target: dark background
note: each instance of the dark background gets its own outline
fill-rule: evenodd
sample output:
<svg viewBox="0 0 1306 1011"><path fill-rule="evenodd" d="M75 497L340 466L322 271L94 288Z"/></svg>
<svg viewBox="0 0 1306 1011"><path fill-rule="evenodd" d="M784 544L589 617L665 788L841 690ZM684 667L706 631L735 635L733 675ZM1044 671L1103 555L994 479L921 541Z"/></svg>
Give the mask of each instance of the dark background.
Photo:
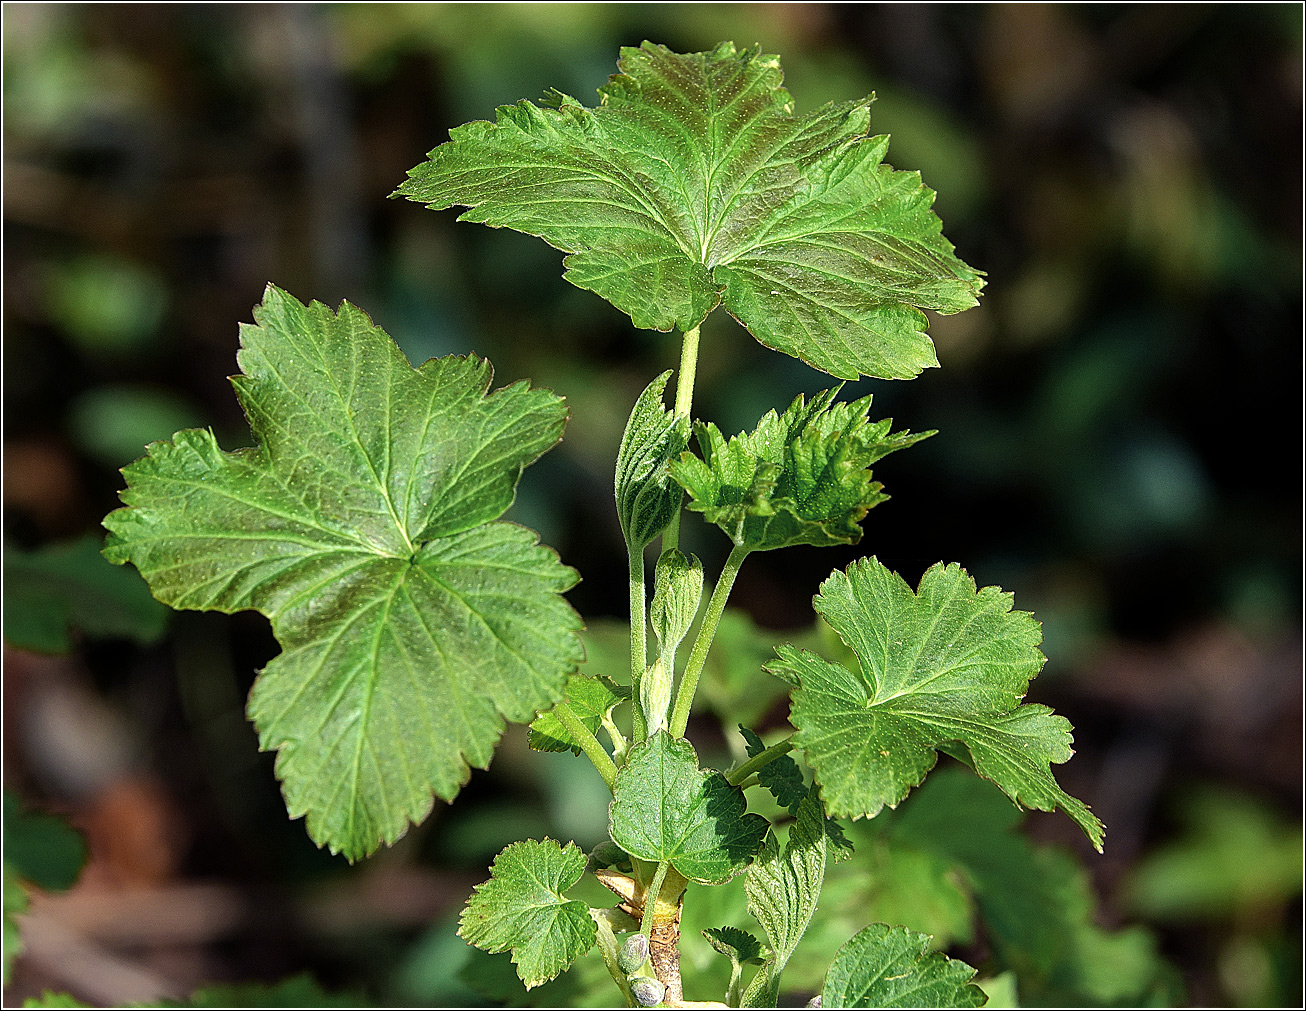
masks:
<svg viewBox="0 0 1306 1011"><path fill-rule="evenodd" d="M7 550L38 548L96 531L122 483L116 469L180 427L210 425L229 449L249 440L230 386L238 328L271 280L303 299L360 304L414 360L473 349L494 361L500 384L524 378L567 395L574 411L565 442L526 474L512 517L536 528L585 579L569 598L587 620L619 615L625 601L624 555L611 501L611 467L625 414L644 383L679 360L677 336L637 330L606 302L561 280L560 254L535 239L467 224L387 196L451 127L554 86L591 104L622 46L649 39L686 52L727 39L780 54L799 111L876 91L872 130L893 133L889 161L922 173L960 256L989 275L980 308L932 323L942 367L910 383L863 381L845 395L876 394L875 415L941 434L876 468L894 499L868 516L859 546L753 556L732 599L764 627L788 630L811 622L809 599L830 569L872 552L913 582L935 560L959 561L1042 619L1050 660L1031 694L1074 722L1078 755L1057 776L1110 826L1106 856L1093 857L1064 818L1030 821L1036 838L1076 848L1094 871L1105 923L1148 922L1195 1004L1296 1004L1300 1001L1301 875L1262 873L1268 852L1301 849L1302 14L1299 5L56 5L4 7L4 528ZM67 814L89 834L93 861L60 913L85 943L175 994L207 981L278 977L303 969L394 1001L442 1003L438 963L457 943L450 918L501 845L533 833L586 840L602 832L602 798L580 762L529 759L515 731L490 771L394 849L353 870L313 849L300 824L286 822L272 772L240 710L253 675L277 650L262 617L177 614L158 645L84 636L70 655L46 656L5 647L5 783L34 804ZM829 378L758 345L723 312L705 323L695 411L733 433ZM75 986L32 941L9 996ZM1192 855L1175 900L1147 898L1148 860L1177 847ZM713 571L724 558L724 540L692 518L684 538ZM94 1000L135 999L131 976ZM709 752L719 730L697 726Z"/></svg>

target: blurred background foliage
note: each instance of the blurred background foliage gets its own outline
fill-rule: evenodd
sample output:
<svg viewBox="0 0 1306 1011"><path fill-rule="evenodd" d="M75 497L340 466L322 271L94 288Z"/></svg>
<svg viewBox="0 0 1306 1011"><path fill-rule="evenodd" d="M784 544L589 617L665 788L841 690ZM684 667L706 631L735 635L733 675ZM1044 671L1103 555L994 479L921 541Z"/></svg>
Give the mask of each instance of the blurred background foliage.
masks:
<svg viewBox="0 0 1306 1011"><path fill-rule="evenodd" d="M605 832L605 788L582 759L527 753L524 728L510 729L492 768L391 850L352 870L316 851L285 809L241 709L254 674L277 649L261 617L162 613L89 550L122 482L116 469L180 427L211 425L228 449L249 441L229 385L238 328L270 279L303 299L352 300L397 338L413 361L472 349L491 358L503 383L526 377L568 396L573 412L565 443L528 472L513 510L585 577L570 598L589 621L595 665L626 595L610 473L624 417L646 380L677 362L676 337L638 330L602 300L561 280L560 254L530 237L476 227L386 197L450 127L554 86L590 103L623 46L649 39L689 52L729 39L780 53L799 111L874 91L873 130L891 133L890 162L921 171L960 255L989 274L982 307L932 325L943 366L910 383L861 382L845 395L876 394L876 415L941 434L876 470L895 499L869 516L862 545L750 559L692 734L707 761L740 749L739 720L767 734L784 726L783 692L757 688L753 624L779 638L816 637L808 601L830 569L872 552L912 581L936 559L961 560L982 584L999 583L1043 621L1049 662L1032 695L1073 719L1079 755L1057 774L1109 824L1106 856L1093 857L1064 819L1020 815L984 784L942 771L902 808L855 828L859 857L833 871L816 958L875 917L908 923L985 970L996 1003L1298 1005L1301 992L1301 8L1297 5L539 5L8 5L4 7L4 782L32 806L66 815L86 835L90 861L71 892L36 895L6 1003L54 987L104 1005L311 971L327 986L361 988L376 1001L450 1005L524 1000L505 958L480 956L452 934L461 902L503 844L546 833L592 846ZM721 312L704 325L697 412L734 432L829 378L762 348ZM601 961L591 959L533 1000L609 1001ZM686 937L742 914L741 888L692 895ZM692 516L682 536L714 568L726 545ZM725 982L726 960L687 940L686 963ZM816 961L791 969L793 988L820 986Z"/></svg>

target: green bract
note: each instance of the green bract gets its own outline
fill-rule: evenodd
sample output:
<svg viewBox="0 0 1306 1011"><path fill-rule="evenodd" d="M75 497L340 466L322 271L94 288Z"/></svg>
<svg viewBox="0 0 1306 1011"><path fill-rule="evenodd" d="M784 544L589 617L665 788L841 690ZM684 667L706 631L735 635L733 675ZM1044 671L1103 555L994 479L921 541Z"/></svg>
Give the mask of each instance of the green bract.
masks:
<svg viewBox="0 0 1306 1011"><path fill-rule="evenodd" d="M791 721L799 730L794 739L814 768L826 806L834 815L873 816L885 805L894 806L934 767L939 746L957 740L967 748L976 772L997 784L1014 802L1042 810L1065 809L1099 850L1105 829L1084 804L1061 791L1048 766L1071 757L1070 723L1044 706L1019 703L1043 663L1040 625L1026 612L1011 612L1012 597L993 586L979 590L961 566L936 564L924 574L917 592L871 557L830 575L813 605L860 660L856 671L826 661L812 653L781 645L768 669L793 682Z"/></svg>
<svg viewBox="0 0 1306 1011"><path fill-rule="evenodd" d="M690 330L720 303L763 343L840 377L910 378L937 362L921 308L952 314L977 304L981 275L956 257L931 206L935 197L914 172L897 172L883 162L889 138L868 136L870 97L795 116L777 57L723 43L710 53L678 54L649 42L626 49L595 110L555 91L551 108L524 101L498 109L495 123L476 122L454 129L396 192L435 209L466 206L460 219L528 232L565 251L566 279L603 296L643 328Z"/></svg>
<svg viewBox="0 0 1306 1011"><path fill-rule="evenodd" d="M929 950L930 937L906 928L874 923L858 933L838 951L827 975L822 994L824 1008L956 1008L979 1007L985 1004L986 996L982 990L969 982L976 972L969 965Z"/></svg>
<svg viewBox="0 0 1306 1011"><path fill-rule="evenodd" d="M451 800L469 775L468 764L487 766L505 719L524 723L554 703L583 654L575 634L581 622L561 596L577 579L528 529L495 520L511 505L522 469L559 440L568 413L561 398L519 382L487 396L492 367L475 356L441 358L413 370L390 338L348 302L336 314L317 302L306 306L270 285L251 325L241 327L240 375L232 380L258 445L223 453L209 431L189 430L149 447L149 455L124 469L126 506L106 518L108 559L136 564L158 599L177 608L227 611L255 609L268 616L283 650L257 679L248 704L264 749L279 749L277 768L292 817L307 815L308 832L318 843L356 859L395 839L431 809L432 794Z"/></svg>
<svg viewBox="0 0 1306 1011"><path fill-rule="evenodd" d="M671 474L690 494L689 507L720 527L736 545L752 551L799 545L825 546L854 543L862 537L859 524L869 509L889 498L872 478L870 466L888 454L907 447L936 433L891 433L892 419L869 422L870 395L854 402L834 403L839 387L815 395L809 403L800 394L782 415L769 411L752 433L741 433L727 441L713 423L697 425L696 433L703 459L687 453L671 464Z"/></svg>
<svg viewBox="0 0 1306 1011"><path fill-rule="evenodd" d="M700 769L693 747L686 740L673 738L663 729L632 749L624 769L619 773L610 810L612 839L629 854L654 863L666 861L685 878L705 884L720 884L742 871L761 845L768 824L757 814L745 814L746 804L742 791L729 785L720 773Z"/></svg>
<svg viewBox="0 0 1306 1011"><path fill-rule="evenodd" d="M552 979L593 946L596 936L596 925L583 901L566 899L562 893L577 883L586 868L586 856L571 842L564 847L552 840L515 842L494 858L490 880L477 886L460 919L459 934L470 943L493 954L510 950L519 975L528 989Z"/></svg>

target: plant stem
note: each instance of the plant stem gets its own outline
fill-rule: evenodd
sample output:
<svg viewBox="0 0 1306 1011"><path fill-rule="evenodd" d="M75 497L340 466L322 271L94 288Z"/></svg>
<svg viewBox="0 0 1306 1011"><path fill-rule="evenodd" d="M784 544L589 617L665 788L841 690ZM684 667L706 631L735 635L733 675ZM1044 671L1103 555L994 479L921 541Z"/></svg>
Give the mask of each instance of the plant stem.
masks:
<svg viewBox="0 0 1306 1011"><path fill-rule="evenodd" d="M554 707L554 713L595 767L610 790L614 790L616 771L616 766L595 736L574 713L564 700Z"/></svg>
<svg viewBox="0 0 1306 1011"><path fill-rule="evenodd" d="M739 786L755 772L772 761L788 753L793 748L792 737L786 739L766 749L726 774L725 779L733 786Z"/></svg>
<svg viewBox="0 0 1306 1011"><path fill-rule="evenodd" d="M669 862L664 860L659 863L653 879L645 893L644 900L644 908L641 923L641 932L651 939L657 901L669 868Z"/></svg>
<svg viewBox="0 0 1306 1011"><path fill-rule="evenodd" d="M645 569L642 549L628 543L630 632L631 639L632 739L637 742L647 737L645 718L640 700L640 685L647 666L647 634Z"/></svg>
<svg viewBox="0 0 1306 1011"><path fill-rule="evenodd" d="M622 994L626 1006L634 1006L625 972L620 968L617 960L618 948L614 932L608 918L611 910L590 908L590 915L596 925L596 938L610 975Z"/></svg>
<svg viewBox="0 0 1306 1011"><path fill-rule="evenodd" d="M670 727L672 737L683 737L696 688L728 597L740 567L749 552L748 548L736 545L729 555L711 596L703 621L691 651L678 691Z"/></svg>
<svg viewBox="0 0 1306 1011"><path fill-rule="evenodd" d="M699 327L695 327L683 333L681 361L678 375L674 413L681 417L692 418L692 404L699 344ZM680 512L678 511L662 534L661 545L662 551L678 547L679 540Z"/></svg>

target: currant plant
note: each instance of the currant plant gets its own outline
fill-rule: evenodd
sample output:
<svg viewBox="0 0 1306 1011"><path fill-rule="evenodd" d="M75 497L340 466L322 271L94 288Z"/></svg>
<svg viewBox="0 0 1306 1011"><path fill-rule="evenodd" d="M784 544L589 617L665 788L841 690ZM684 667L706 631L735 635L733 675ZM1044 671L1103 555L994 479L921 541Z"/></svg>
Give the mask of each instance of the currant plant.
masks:
<svg viewBox="0 0 1306 1011"><path fill-rule="evenodd" d="M635 403L620 445L613 484L630 577L630 668L582 672L581 619L562 597L578 577L528 530L503 520L524 468L559 441L569 412L561 396L520 382L490 393L491 365L472 354L410 366L391 339L353 305L304 304L272 285L242 333L235 387L257 444L225 453L209 431L182 431L125 469L124 507L108 516L107 558L136 565L157 598L177 608L263 612L283 649L253 686L248 709L263 748L274 751L288 809L316 842L354 861L395 840L488 764L506 721L530 724L531 747L586 755L611 792L609 840L591 852L546 838L509 845L465 906L460 935L487 952L508 952L527 989L556 977L597 944L625 1005L776 1006L784 971L814 915L827 866L852 852L837 818L867 819L907 798L945 752L998 786L1017 806L1067 813L1100 850L1104 828L1086 805L1062 792L1049 767L1072 756L1069 722L1021 699L1043 663L1040 625L997 587L980 588L958 564L934 565L914 589L871 556L829 575L814 607L846 647L840 659L782 643L758 676L788 683L793 733L769 745L744 726L747 759L724 771L704 768L686 732L699 682L736 578L752 552L858 543L865 514L887 498L872 470L882 458L926 438L871 419L872 397L841 402L841 384L766 415L753 430L730 438L692 413L701 323L721 305L760 342L840 379L908 379L937 364L924 310L953 314L976 304L984 278L955 255L919 176L885 164L888 137L869 135L870 98L796 115L776 58L729 45L685 56L648 43L625 50L595 109L558 92L453 130L396 192L433 209L464 207L460 219L535 234L565 252L565 278L626 312L636 327L682 332L673 406L665 405L671 370L653 379ZM985 1001L971 967L931 950L929 937L900 926L870 923L834 954L820 996L826 1006L977 1006ZM680 969L680 921L688 884L719 885L740 874L761 938L731 923L704 933L732 967L724 1003L686 1000ZM731 550L709 593L701 561L678 550L684 507L721 529ZM619 900L599 909L567 894L589 872ZM749 787L768 789L784 813L777 826L747 808ZM651 580L644 554L659 542Z"/></svg>

